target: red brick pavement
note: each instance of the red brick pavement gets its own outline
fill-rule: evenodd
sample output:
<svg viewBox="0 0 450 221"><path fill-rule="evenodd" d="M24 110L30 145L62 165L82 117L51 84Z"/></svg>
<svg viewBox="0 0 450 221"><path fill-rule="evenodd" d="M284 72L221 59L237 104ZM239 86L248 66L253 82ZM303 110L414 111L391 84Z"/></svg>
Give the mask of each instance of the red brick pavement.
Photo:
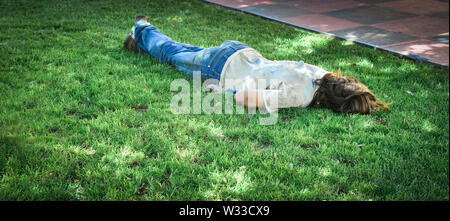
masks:
<svg viewBox="0 0 450 221"><path fill-rule="evenodd" d="M413 58L449 67L449 47L448 43L449 35L449 0L266 0L204 0L209 2L243 11L305 28L346 39L377 47Z"/></svg>

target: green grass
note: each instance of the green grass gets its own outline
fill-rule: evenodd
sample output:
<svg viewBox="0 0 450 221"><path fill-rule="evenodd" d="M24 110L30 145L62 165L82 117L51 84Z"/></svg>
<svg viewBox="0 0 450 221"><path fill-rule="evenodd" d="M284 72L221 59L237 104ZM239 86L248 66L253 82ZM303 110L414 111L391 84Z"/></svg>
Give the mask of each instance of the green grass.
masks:
<svg viewBox="0 0 450 221"><path fill-rule="evenodd" d="M345 42L198 1L155 0L135 1L0 1L0 200L449 200L449 70L398 58L388 53ZM175 92L170 92L170 83L179 77L192 81L169 65L159 64L155 59L123 50L122 41L131 28L135 14L148 14L150 22L176 41L207 47L220 45L224 40L238 40L246 43L271 60L302 60L330 71L338 70L363 82L383 101L391 104L391 111L362 116L336 114L329 110L289 109L280 111L277 125L259 126L259 119L264 115L206 115L173 115L170 110L170 101Z"/></svg>

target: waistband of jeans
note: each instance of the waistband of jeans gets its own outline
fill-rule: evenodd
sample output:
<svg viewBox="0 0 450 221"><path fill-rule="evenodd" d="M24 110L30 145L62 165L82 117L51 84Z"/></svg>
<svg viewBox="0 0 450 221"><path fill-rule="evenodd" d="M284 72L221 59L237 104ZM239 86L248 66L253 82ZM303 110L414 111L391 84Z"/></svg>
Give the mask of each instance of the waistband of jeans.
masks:
<svg viewBox="0 0 450 221"><path fill-rule="evenodd" d="M232 45L224 48L216 52L215 56L214 54L214 58L211 62L211 66L210 68L214 71L219 74L221 73L224 66L227 60L235 53L240 50L247 48L249 48L250 47L244 44L235 44L237 45ZM220 62L216 63L217 59L221 59Z"/></svg>

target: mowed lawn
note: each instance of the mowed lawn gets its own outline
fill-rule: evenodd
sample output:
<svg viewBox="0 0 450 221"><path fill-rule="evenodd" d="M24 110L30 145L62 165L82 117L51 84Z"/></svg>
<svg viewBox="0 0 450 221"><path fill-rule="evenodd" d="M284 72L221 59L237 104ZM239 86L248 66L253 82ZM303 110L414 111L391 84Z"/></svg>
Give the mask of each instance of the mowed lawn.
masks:
<svg viewBox="0 0 450 221"><path fill-rule="evenodd" d="M10 1L0 0L0 200L364 200L449 200L449 70L400 58L388 53L357 45L198 1L187 0L103 1ZM383 101L390 104L392 110L368 115L343 115L327 110L305 109L286 109L279 112L278 123L262 127L259 123L262 114L172 114L170 107L171 98L178 93L170 90L171 82L179 78L193 81L169 65L159 64L154 58L125 51L122 44L124 38L131 30L135 14L146 14L158 29L176 41L204 47L219 46L224 40L239 40L260 51L266 58L274 60L302 60L330 71L341 70L344 75L353 76L369 87Z"/></svg>

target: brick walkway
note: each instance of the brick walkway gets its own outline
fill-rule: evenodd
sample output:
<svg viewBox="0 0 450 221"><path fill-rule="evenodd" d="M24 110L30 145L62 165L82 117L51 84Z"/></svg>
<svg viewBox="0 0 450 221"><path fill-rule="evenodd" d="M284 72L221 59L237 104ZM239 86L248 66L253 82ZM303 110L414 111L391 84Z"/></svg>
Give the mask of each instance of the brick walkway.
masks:
<svg viewBox="0 0 450 221"><path fill-rule="evenodd" d="M269 0L204 0L209 2L243 11L318 32L332 35L404 55L416 59L429 62L448 67L449 63L449 0Z"/></svg>

